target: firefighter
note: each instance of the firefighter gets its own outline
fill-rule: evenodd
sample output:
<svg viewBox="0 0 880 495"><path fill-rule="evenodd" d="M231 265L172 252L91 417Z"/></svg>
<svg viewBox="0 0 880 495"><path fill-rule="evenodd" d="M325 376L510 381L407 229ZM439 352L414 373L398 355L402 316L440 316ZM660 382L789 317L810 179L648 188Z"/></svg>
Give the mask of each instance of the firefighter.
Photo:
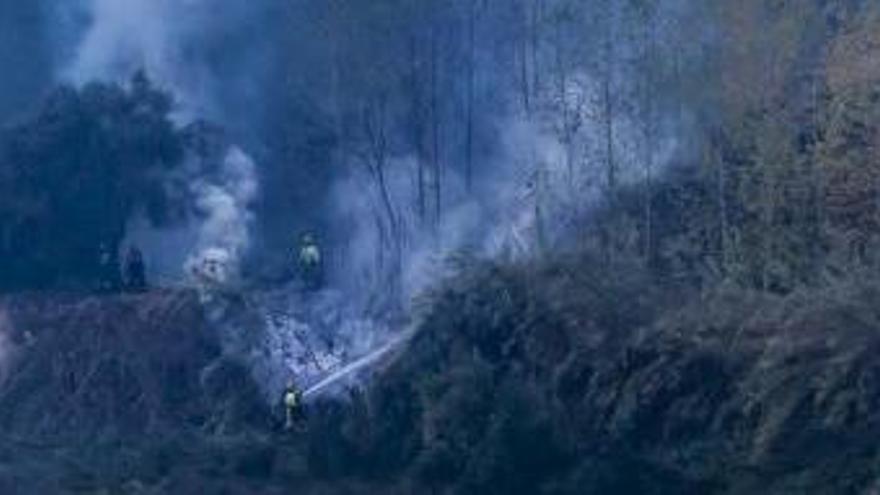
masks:
<svg viewBox="0 0 880 495"><path fill-rule="evenodd" d="M103 292L113 292L119 289L121 282L119 262L118 257L115 252L111 249L107 243L103 242L99 246L98 254L99 274L99 281L98 279L99 290Z"/></svg>
<svg viewBox="0 0 880 495"><path fill-rule="evenodd" d="M300 276L304 284L308 290L319 290L322 284L323 272L323 256L314 235L309 232L302 237L297 258Z"/></svg>
<svg viewBox="0 0 880 495"><path fill-rule="evenodd" d="M142 252L137 247L133 246L128 251L125 262L126 286L130 291L137 292L141 292L147 289L146 274L146 268Z"/></svg>
<svg viewBox="0 0 880 495"><path fill-rule="evenodd" d="M304 415L302 409L302 393L292 379L285 389L283 397L283 404L285 411L285 430L289 431L295 428L301 428L304 423Z"/></svg>

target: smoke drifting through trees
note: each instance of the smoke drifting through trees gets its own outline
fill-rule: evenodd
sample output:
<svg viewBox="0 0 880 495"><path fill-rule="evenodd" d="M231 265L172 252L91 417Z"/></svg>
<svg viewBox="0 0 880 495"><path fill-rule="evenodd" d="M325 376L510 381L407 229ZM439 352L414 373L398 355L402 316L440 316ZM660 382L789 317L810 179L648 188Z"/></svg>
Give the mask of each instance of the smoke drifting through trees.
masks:
<svg viewBox="0 0 880 495"><path fill-rule="evenodd" d="M379 287L403 274L404 286L417 286L426 260L459 248L480 254L531 254L575 237L595 238L584 233L583 214L643 177L641 115L650 115L651 157L657 176L679 151L677 138L687 125L685 110L672 119L673 96L663 85L670 85L671 72L662 58L675 50L669 41L682 12L656 9L638 18L641 7L624 2L444 2L413 4L389 1L366 5L341 2L310 4L306 14L319 21L313 35L317 51L325 55L314 70L291 75L296 78L321 77L332 84L310 89L315 101L324 102L324 110L340 144L334 160L347 178L333 190L334 210L343 212L343 221L329 221L329 236L345 239L356 222L359 241L351 242L342 258L355 265L339 272L371 275ZM654 22L654 58L643 57L636 65L629 57L640 47L634 37L646 15ZM650 71L652 75L652 112L646 112L632 100ZM614 52L598 51L614 39ZM333 229L339 224L347 227L342 233Z"/></svg>
<svg viewBox="0 0 880 495"><path fill-rule="evenodd" d="M184 167L167 176L165 188L177 187L184 215L179 220L185 224L166 231L162 226L154 225L143 215L131 219L128 224L138 229L128 234L126 242L145 246L149 257L170 277L180 278L182 272L196 270L206 257L224 265L225 276L234 277L238 275L242 259L250 243L250 231L253 215L250 210L258 190L255 165L242 149L227 142L220 132L200 123L189 125L193 120L219 115L212 88L210 69L206 63L188 52L194 49L205 50L213 38L210 2L132 1L124 2L93 0L56 5L56 14L62 16L80 15L85 19L72 63L59 69L61 79L81 86L93 80L117 82L141 71L167 89L176 99L172 108L174 120L181 126L188 125L181 137L187 142ZM173 267L167 258L185 260Z"/></svg>
<svg viewBox="0 0 880 495"><path fill-rule="evenodd" d="M61 79L80 84L92 79L123 81L139 68L178 98L173 117L181 124L200 116L216 120L229 130L231 139L257 151L266 188L260 202L259 267L287 263L298 231L317 229L331 252L337 280L360 289L386 286L390 281L403 295L424 284L425 267L444 253L466 248L480 254L520 256L548 248L574 233L583 211L601 204L612 190L638 179L648 167L637 163L641 144L639 115L650 115L651 160L658 170L674 155L682 122L669 122L668 67L642 56L638 64L628 58L639 53L639 26L651 20L654 56L674 50L668 40L682 12L654 9L626 2L508 1L498 2L273 2L191 2L95 0L45 3L57 40L75 40L76 52L55 70ZM130 238L149 244L181 246L186 232L168 233L165 240L145 231L142 220ZM630 101L647 78L649 72L657 93L650 113ZM247 58L227 38L247 41ZM238 112L244 101L255 111Z"/></svg>
<svg viewBox="0 0 880 495"><path fill-rule="evenodd" d="M871 196L871 159L839 151L857 125L870 121L872 70L863 70L861 80L846 62L871 53L872 8L861 2L808 2L773 10L759 3L621 0L374 1L136 2L65 2L45 0L40 4L50 37L81 49L78 56L58 56L54 72L78 83L93 77L126 80L137 66L178 94L177 120L202 115L223 124L232 139L257 157L263 186L255 212L252 267L275 272L287 263L297 235L316 229L328 251L336 281L364 288L402 278L401 293L436 253L463 248L486 252L528 252L566 244L635 256L664 270L692 270L766 288L789 288L805 280L800 269L809 265L812 280L868 257L875 229L868 217L856 219L847 198Z"/></svg>

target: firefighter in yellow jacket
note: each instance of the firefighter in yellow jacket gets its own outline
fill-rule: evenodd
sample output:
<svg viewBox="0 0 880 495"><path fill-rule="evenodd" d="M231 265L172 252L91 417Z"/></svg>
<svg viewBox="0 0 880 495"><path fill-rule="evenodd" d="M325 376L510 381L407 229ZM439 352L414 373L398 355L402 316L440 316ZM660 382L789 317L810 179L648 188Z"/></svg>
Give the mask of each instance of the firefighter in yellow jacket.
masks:
<svg viewBox="0 0 880 495"><path fill-rule="evenodd" d="M289 431L303 426L304 421L304 417L302 409L302 393L293 381L291 380L285 389L283 397L283 403L285 411L285 430Z"/></svg>
<svg viewBox="0 0 880 495"><path fill-rule="evenodd" d="M302 236L297 257L298 270L302 281L305 287L309 290L319 290L323 284L323 255L314 235L309 233Z"/></svg>

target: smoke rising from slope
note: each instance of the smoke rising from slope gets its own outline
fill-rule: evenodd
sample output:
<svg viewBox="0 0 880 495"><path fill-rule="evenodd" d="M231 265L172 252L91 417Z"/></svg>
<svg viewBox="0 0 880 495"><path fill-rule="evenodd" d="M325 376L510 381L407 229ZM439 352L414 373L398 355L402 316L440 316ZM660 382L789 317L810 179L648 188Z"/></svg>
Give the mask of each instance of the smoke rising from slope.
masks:
<svg viewBox="0 0 880 495"><path fill-rule="evenodd" d="M181 127L196 119L218 118L221 113L215 100L211 68L198 54L216 40L217 19L244 13L245 8L229 2L228 10L218 14L216 2L201 0L176 1L172 0L90 0L57 6L65 18L85 18L75 55L69 64L60 68L60 78L78 85L94 80L125 82L137 71L143 70L149 78L171 92L176 99L175 116ZM158 275L172 278L196 271L208 257L220 267L224 279L237 273L250 242L253 213L251 209L258 193L257 169L251 158L238 146L229 146L225 152L212 157L190 157L186 173L192 213L188 226L169 230L154 229L141 218L132 219L133 231L129 233L127 243L143 245L148 258L161 268ZM168 257L178 265L170 270ZM167 253L169 246L179 253ZM179 254L180 249L186 250L184 257ZM212 159L217 163L203 163Z"/></svg>
<svg viewBox="0 0 880 495"><path fill-rule="evenodd" d="M186 262L187 272L191 273L203 266L206 261L217 260L219 266L224 272L213 275L223 282L240 273L240 263L250 245L250 229L254 218L250 207L256 199L258 188L255 164L240 148L231 147L222 161L219 172L213 179L197 178L190 185L196 200L197 214L203 218L199 225L196 245Z"/></svg>
<svg viewBox="0 0 880 495"><path fill-rule="evenodd" d="M490 53L501 38L510 37L515 2L493 6L494 26L501 33L475 56L487 66L474 68L477 96L491 96L494 102L467 109L476 114L477 140L487 137L484 149L470 157L479 163L471 189L466 185L464 157L463 117L465 72L453 65L462 61L454 48L438 56L435 40L424 40L422 32L446 21L447 11L421 25L431 11L399 17L415 24L412 43L422 43L421 50L386 39L389 11L370 12L371 2L353 2L326 16L352 14L356 27L344 20L308 30L311 19L301 20L305 38L319 31L333 43L287 44L294 60L314 60L319 68L300 63L292 75L281 69L263 99L273 104L300 90L311 105L304 105L318 122L336 129L340 141L350 138L343 127L360 128L362 109L374 98L382 102L380 115L368 120L369 134L381 126L384 176L378 179L351 150L364 143L320 143L333 150L321 172L329 176L331 211L312 215L325 225L303 225L286 219L297 214L296 208L277 212L269 205L269 214L283 217L283 228L324 230L332 233L332 281L348 296L337 298L347 316L393 306L406 308L410 298L435 281L447 255L460 251L491 258L523 259L563 245L586 213L603 201L606 154L613 153L620 166L619 186L635 183L644 176L637 157L641 131L624 109L613 116L611 143L605 143L603 91L600 54L601 35L571 31L573 22L535 48L533 67L544 86L533 91L532 110L519 110L505 49ZM180 99L176 114L181 126L201 117L238 127L247 126L250 115L236 114L220 88L227 83L243 94L253 90L252 67L239 64L241 58L261 59L264 43L280 43L267 28L243 43L233 35L269 9L270 1L148 0L83 0L58 6L70 16L83 18L75 55L58 71L65 80L80 84L95 78L123 82L140 67ZM185 175L194 221L184 229L160 230L134 218L128 241L145 246L148 259L166 275L220 265L219 279L233 278L253 241L254 204L260 191L253 160L233 146L210 162L189 166ZM417 86L413 106L420 120L434 120L433 150L426 152L424 143L400 145L411 140L409 103L400 86ZM311 158L290 142L298 128L283 126L280 148L290 148L275 168L299 166ZM299 209L324 204L321 191L287 191L311 182L290 180L277 187L297 199ZM677 150L678 141L658 131L654 173L659 174ZM616 100L636 99L630 75L608 68ZM417 169L432 167L426 186L443 185L421 213ZM287 342L292 328L316 329L310 315L291 324L268 325L276 342ZM572 9L606 8L608 24L622 22L615 3L585 2ZM291 263L295 232L284 232L285 264ZM621 58L636 56L631 41L614 42ZM277 359L275 382L299 357ZM331 77L338 68L353 71L351 87ZM342 334L354 327L369 332L384 325L338 325ZM346 107L352 107L329 118L312 109ZM401 122L386 126L385 103ZM394 66L412 64L412 73L379 64L379 57ZM325 2L301 2L298 7L319 9ZM230 56L236 43L248 57ZM553 70L568 71L556 80ZM574 46L587 52L576 56Z"/></svg>
<svg viewBox="0 0 880 495"><path fill-rule="evenodd" d="M602 140L603 124L595 116L602 114L598 84L587 74L581 74L575 79L580 82L567 93L571 119L579 119L578 137L583 139L578 149L569 151L549 116L530 117L513 113L498 118L499 141L494 155L487 158L489 165L475 178L469 192L462 172L463 165L453 160L443 163L442 215L437 219L430 211L421 217L417 206L420 201L416 173L421 164L410 155L390 157L386 163L384 185L380 184L356 160L349 166L350 174L337 181L333 194L336 218L339 225L353 225L351 247L344 260L340 284L370 286L374 291L386 286L388 278L383 272L395 269L391 224L383 210L382 186L387 189L401 241L400 267L402 306L441 277L446 259L458 252L485 259L524 260L567 246L585 215L602 204L605 191L605 146ZM616 123L613 150L620 163L637 163L638 126L629 116L621 115ZM662 174L680 150L676 136L657 137L654 174ZM628 187L643 180L643 170L638 167L624 167L618 173L618 187ZM568 167L569 153L578 157L574 167Z"/></svg>

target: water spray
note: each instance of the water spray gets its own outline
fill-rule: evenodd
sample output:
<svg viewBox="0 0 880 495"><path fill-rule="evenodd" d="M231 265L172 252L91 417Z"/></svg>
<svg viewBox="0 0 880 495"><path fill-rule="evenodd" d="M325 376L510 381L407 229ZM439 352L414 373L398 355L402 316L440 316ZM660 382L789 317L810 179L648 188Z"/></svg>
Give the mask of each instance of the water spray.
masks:
<svg viewBox="0 0 880 495"><path fill-rule="evenodd" d="M303 394L303 398L307 399L318 396L342 380L372 365L391 352L412 339L416 332L415 330L411 328L392 339L379 348L362 357L359 358L339 369L306 390Z"/></svg>

